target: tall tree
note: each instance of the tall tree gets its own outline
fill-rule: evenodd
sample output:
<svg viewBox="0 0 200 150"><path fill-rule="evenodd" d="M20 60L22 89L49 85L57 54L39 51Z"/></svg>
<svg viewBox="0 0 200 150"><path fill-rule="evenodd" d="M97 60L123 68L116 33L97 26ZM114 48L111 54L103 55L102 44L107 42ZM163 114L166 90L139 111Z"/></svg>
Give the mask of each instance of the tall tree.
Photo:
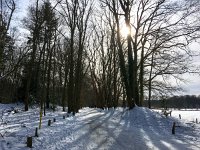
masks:
<svg viewBox="0 0 200 150"><path fill-rule="evenodd" d="M50 88L51 78L52 64L53 52L55 48L56 38L54 38L58 35L56 35L57 25L57 19L54 11L52 7L50 2L49 1L45 1L42 8L43 12L43 19L44 23L43 27L45 31L44 32L44 37L46 44L46 48L45 48L47 52L48 57L46 58L47 60L47 75L46 79L47 84L46 89L46 107L49 108L50 98Z"/></svg>
<svg viewBox="0 0 200 150"><path fill-rule="evenodd" d="M82 81L83 77L84 65L81 63L85 62L82 60L86 58L83 57L85 47L87 40L87 34L89 18L90 18L92 11L92 1L88 0L80 0L79 3L79 12L77 20L78 41L78 48L76 64L75 69L75 76L74 95L75 107L74 105L75 112L79 112L78 111L80 107L80 97L82 86Z"/></svg>
<svg viewBox="0 0 200 150"><path fill-rule="evenodd" d="M138 66L139 72L139 76L140 100L141 106L144 99L144 93L146 89L149 89L149 96L151 96L150 92L152 88L159 89L159 93L176 92L180 88L174 88L170 83L166 81L172 78L181 81L180 75L186 72L191 72L190 68L190 64L187 58L191 57L191 52L188 46L189 43L197 37L194 33L198 32L197 21L194 16L194 23L189 23L190 18L198 11L193 7L199 3L197 2L191 2L182 0L182 3L173 2L169 2L165 0L154 1L141 0L134 4L135 8L132 12L136 12L135 19L136 24L133 27L135 35L134 42L138 44L136 44L138 52L138 55L140 55ZM161 85L164 87L162 88L157 88L152 86ZM153 80L148 80L147 78L155 79ZM155 70L156 67L160 72ZM185 69L181 68L185 65ZM156 75L153 73L157 72ZM162 78L161 80L157 78ZM152 81L152 83L147 83Z"/></svg>
<svg viewBox="0 0 200 150"><path fill-rule="evenodd" d="M29 42L31 44L31 48L30 59L28 63L27 76L27 81L25 91L25 111L28 111L30 88L34 65L35 64L36 52L37 50L40 37L40 33L41 29L42 21L39 10L39 0L36 0L36 4L35 7L30 7L30 11L29 12L31 16L30 20L26 20L27 22L27 26L30 30L31 34L29 38L30 39ZM32 23L29 23L30 22Z"/></svg>
<svg viewBox="0 0 200 150"><path fill-rule="evenodd" d="M26 88L25 101L25 109L28 110L28 100L31 89L35 89L35 95L38 99L40 94L44 95L40 98L41 102L41 107L43 107L42 105L46 103L47 108L49 108L50 98L50 94L51 76L53 62L52 60L53 56L53 52L56 46L55 45L57 25L57 19L55 13L51 4L48 0L43 2L41 6L39 6L40 2L38 0L36 1L36 5L35 7L31 6L29 10L30 17L25 19L25 24L27 28L30 32L28 43L31 47L30 58L28 63L27 78ZM31 79L35 79L36 82L32 83ZM42 93L38 90L40 87L43 92ZM40 83L41 79L43 80L42 84Z"/></svg>
<svg viewBox="0 0 200 150"><path fill-rule="evenodd" d="M183 0L181 4L176 1L160 0L152 1L154 0L141 0L137 1L129 0L124 0L112 1L102 0L101 2L106 5L115 17L116 22L117 26L118 44L120 63L121 74L125 87L129 103L129 107L134 106L132 101L141 106L143 102L145 90L147 89L147 84L148 80L146 80L150 70L151 77L154 66L157 65L163 64L163 67L164 71L160 74L155 76L157 77L160 76L165 77L160 80L166 81L166 75L168 78L175 77L176 79L180 79L179 75L183 73L181 70L185 72L189 71L189 67L186 69L181 68L184 57L191 54L188 48L188 44L193 40L198 37L195 33L197 33L199 29L198 26L198 20L193 15L198 12L196 6L200 3L196 1L187 1ZM126 38L125 44L120 36L120 30L122 30L121 24L125 24L129 31L129 33ZM123 55L122 51L127 50L122 46L127 46L128 55ZM158 58L155 61L155 56L159 57L160 63L155 62ZM175 56L167 57L171 54L176 54ZM172 67L176 65L181 67L180 68ZM163 61L168 65L164 67ZM192 15L193 17L193 24L191 21ZM158 79L156 78L156 82L159 83ZM173 68L173 73L172 71L168 70ZM148 85L153 86L150 82ZM124 19L124 23L120 23L123 21ZM156 54L162 54L160 55L154 55ZM149 63L153 61L153 64ZM166 67L168 69L164 69ZM148 89L152 89L151 87Z"/></svg>
<svg viewBox="0 0 200 150"><path fill-rule="evenodd" d="M88 25L89 16L90 16L92 8L92 1L90 0L85 0L77 1L79 0L76 0L72 1L66 1L60 5L62 11L63 12L59 11L63 18L65 25L66 23L67 30L69 33L69 47L68 60L69 72L67 89L68 111L69 113L73 112L74 113L78 111L79 107L80 96L82 81L82 75L83 70L82 65L83 61L83 57L82 57L85 44L86 40Z"/></svg>
<svg viewBox="0 0 200 150"><path fill-rule="evenodd" d="M116 22L117 31L117 35L118 51L120 68L122 80L125 87L126 94L129 108L131 109L132 108L135 106L135 101L133 97L133 80L134 82L133 73L133 60L131 42L130 44L131 40L130 33L127 37L128 45L128 66L129 70L127 71L126 67L125 56L124 56L122 43L120 31L121 30L120 26L120 22L119 15L120 15L119 8L119 2L117 1L108 1L106 0L101 2L105 3L113 14ZM120 1L120 4L122 8L125 12L125 18L126 24L129 28L130 11L129 8L131 3L123 1L125 2ZM130 31L130 28L129 29Z"/></svg>
<svg viewBox="0 0 200 150"><path fill-rule="evenodd" d="M11 22L16 8L16 4L14 0L10 0L6 1L7 0L1 0L0 3L0 77L4 75L3 74L5 67L4 67L6 59L6 53L9 53L9 46L11 46L11 36L8 35L8 30L9 32Z"/></svg>

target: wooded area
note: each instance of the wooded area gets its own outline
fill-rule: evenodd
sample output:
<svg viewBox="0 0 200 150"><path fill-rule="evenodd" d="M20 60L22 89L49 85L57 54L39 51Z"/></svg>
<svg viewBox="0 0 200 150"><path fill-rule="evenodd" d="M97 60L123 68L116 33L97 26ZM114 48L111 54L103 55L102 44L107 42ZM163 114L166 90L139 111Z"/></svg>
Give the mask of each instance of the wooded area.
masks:
<svg viewBox="0 0 200 150"><path fill-rule="evenodd" d="M160 100L153 100L151 101L152 107L153 108L162 108L167 109L171 108L180 109L194 109L198 110L200 107L200 96L190 95L186 95L182 96L175 96L168 98L164 98ZM148 103L146 102L145 101L144 106L148 106Z"/></svg>
<svg viewBox="0 0 200 150"><path fill-rule="evenodd" d="M28 111L30 105L37 103L41 108L41 116L47 107L55 109L56 105L61 105L64 112L68 106L67 112L75 114L82 107L87 106L91 107L106 108L121 106L132 108L136 105L143 106L145 100L149 101L147 107L151 108L152 95L162 98L162 97L172 95L182 90L179 83L185 81L181 76L186 73L199 73L198 67L192 63L192 59L196 54L190 48L190 44L199 40L200 20L199 16L200 10L200 2L197 0L173 0L97 0L37 0L31 1L26 17L20 22L23 24L23 30L17 30L18 26L14 22L14 14L17 13L16 8L22 5L15 0L0 0L0 102L4 103L20 101L25 103L25 111ZM24 32L22 40L19 40L19 33Z"/></svg>

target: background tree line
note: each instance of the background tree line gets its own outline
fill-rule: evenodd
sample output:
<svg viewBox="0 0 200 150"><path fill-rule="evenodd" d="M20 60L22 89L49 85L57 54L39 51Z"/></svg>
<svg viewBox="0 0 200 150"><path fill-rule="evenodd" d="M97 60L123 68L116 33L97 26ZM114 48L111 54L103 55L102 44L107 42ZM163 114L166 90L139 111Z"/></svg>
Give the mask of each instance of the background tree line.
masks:
<svg viewBox="0 0 200 150"><path fill-rule="evenodd" d="M143 106L145 96L148 100L148 107L151 108L151 103L152 95L156 95L161 97L173 94L182 90L177 84L171 84L184 81L181 75L185 73L198 73L197 67L192 64L193 50L192 52L189 45L199 39L199 1L191 0L181 0L183 2L166 0L141 0L137 1L133 0L101 0L97 1L91 0L36 0L31 3L27 11L27 16L22 21L23 26L27 34L23 34L23 40L19 42L16 38L17 34L17 30L9 27L17 4L15 0L1 0L0 29L1 29L0 36L0 99L2 102L9 101L24 101L26 112L32 102L40 104L41 112L45 113L45 109L51 107L55 109L56 105L61 105L65 111L75 113L83 106L106 108L121 106L126 106L131 109L136 105ZM124 37L122 32L125 30L129 31Z"/></svg>
<svg viewBox="0 0 200 150"><path fill-rule="evenodd" d="M200 96L190 95L186 95L182 96L176 96L170 97L166 99L165 98L158 100L152 100L152 108L167 108L168 110L168 108L185 109L196 109L194 108L198 109L200 106ZM144 105L148 106L148 105L147 101L145 101Z"/></svg>

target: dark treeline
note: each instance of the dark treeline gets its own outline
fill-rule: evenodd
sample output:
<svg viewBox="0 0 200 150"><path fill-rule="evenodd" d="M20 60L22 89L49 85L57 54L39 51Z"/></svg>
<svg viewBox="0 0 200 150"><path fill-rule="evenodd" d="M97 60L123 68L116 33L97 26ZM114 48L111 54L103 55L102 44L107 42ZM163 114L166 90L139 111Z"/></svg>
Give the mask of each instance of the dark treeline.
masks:
<svg viewBox="0 0 200 150"><path fill-rule="evenodd" d="M199 17L200 9L200 1L194 0L183 0L179 1L163 0L56 0L32 0L27 10L27 15L19 23L24 28L19 30L19 24L14 23L14 19L21 4L16 0L0 0L0 102L13 102L20 101L25 104L25 110L28 111L30 105L34 103L40 105L40 113L45 115L45 109L51 108L55 109L56 105L61 105L64 111L71 113L76 113L82 107L86 106L102 108L107 108L121 106L125 106L131 109L136 105L143 106L144 99L148 99L148 107L151 108L151 104L154 105L152 95L159 97L168 96L181 91L183 89L171 81L176 81L176 83L183 81L182 75L186 73L198 73L198 71L192 63L192 59L194 54L189 45L198 40L200 28L200 21Z"/></svg>
<svg viewBox="0 0 200 150"><path fill-rule="evenodd" d="M198 108L196 109L200 108L200 96L190 95L185 95L183 96L174 96L166 99L158 100L152 100L151 102L152 108L163 108L167 109L167 108L184 109L193 109ZM148 104L146 100L144 104L146 106L148 106Z"/></svg>

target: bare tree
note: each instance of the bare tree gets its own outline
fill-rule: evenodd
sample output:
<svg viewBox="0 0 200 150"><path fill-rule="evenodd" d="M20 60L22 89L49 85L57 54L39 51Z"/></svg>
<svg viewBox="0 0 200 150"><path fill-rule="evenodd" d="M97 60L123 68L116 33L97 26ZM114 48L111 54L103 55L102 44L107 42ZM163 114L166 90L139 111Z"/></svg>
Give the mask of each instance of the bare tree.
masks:
<svg viewBox="0 0 200 150"><path fill-rule="evenodd" d="M125 89L127 97L128 105L130 109L134 107L135 105L135 101L133 97L133 83L135 80L133 77L134 74L133 69L134 68L131 42L131 35L129 35L127 36L128 48L128 70L127 72L125 58L123 51L123 48L121 39L120 30L120 21L119 17L121 14L121 12L119 10L120 7L121 6L125 16L126 25L129 27L130 11L130 7L131 3L129 1L127 2L123 1L125 2L119 1L121 2L115 1L109 1L105 0L107 1L102 1L109 9L113 14L116 22L117 31L117 35L118 51L120 68L122 80L126 90ZM120 6L118 5L120 2ZM136 55L135 57L137 57ZM135 94L134 96L136 96ZM136 92L136 89L135 90Z"/></svg>
<svg viewBox="0 0 200 150"><path fill-rule="evenodd" d="M117 43L116 38L117 40L116 31L116 22L113 13L112 13L105 7L104 6L95 9L97 10L93 22L93 30L91 39L89 59L90 67L90 71L91 75L92 83L96 96L97 100L96 101L96 106L100 108L104 108L117 107L121 94L123 93L122 88L123 84L121 81L121 79L119 71L119 57L117 54Z"/></svg>
<svg viewBox="0 0 200 150"><path fill-rule="evenodd" d="M69 72L67 90L68 98L67 96L68 104L68 111L69 113L73 112L74 113L78 111L79 107L80 95L82 82L83 72L83 66L82 68L83 59L82 55L85 48L85 43L87 34L86 33L88 26L88 22L92 9L92 1L88 0L82 0L80 1L76 0L74 1L69 1L61 2L59 6L60 6L62 11L63 12L59 11L61 15L66 26L67 30L69 33L69 47L68 60Z"/></svg>
<svg viewBox="0 0 200 150"><path fill-rule="evenodd" d="M191 2L183 1L182 5L175 2L177 1L168 3L166 0L156 1L142 0L135 3L136 10L135 25L133 25L134 33L138 33L132 36L136 37L134 41L136 43L137 49L140 55L140 60L138 64L140 89L140 101L141 106L144 98L144 88L149 89L149 97L151 97L151 89L153 85L150 81L157 80L155 81L164 87L159 90L161 91L176 92L180 88L175 88L168 83L170 82L166 82L169 78L173 78L177 80L181 81L180 75L186 72L190 72L192 67L189 62L190 58L192 54L188 46L197 36L196 34L198 31L197 21L193 18L194 23L190 23L188 22L191 18L198 10L194 8L195 4ZM145 80L147 74L149 74L149 80ZM145 86L148 82L148 88ZM164 86L163 82L164 83L169 86ZM170 88L163 88L168 87ZM150 108L150 102L149 105Z"/></svg>
<svg viewBox="0 0 200 150"><path fill-rule="evenodd" d="M11 46L12 39L11 38L8 33L13 16L14 13L16 9L16 4L14 0L10 0L6 1L5 0L1 0L0 3L0 77L2 77L4 73L3 74L5 67L4 67L6 59L5 60L6 50L7 48L9 52L9 46Z"/></svg>
<svg viewBox="0 0 200 150"><path fill-rule="evenodd" d="M191 72L189 64L186 58L190 57L191 53L187 46L195 39L199 37L197 33L199 31L198 20L193 16L199 11L196 6L200 3L196 1L187 1L183 0L181 4L176 1L159 0L155 1L151 0L145 0L133 1L129 0L123 1L120 0L116 1L101 0L102 4L107 6L114 16L116 21L118 34L118 51L119 53L121 74L126 88L127 96L129 103L129 107L135 105L131 105L131 101L128 95L134 100L137 105L142 105L144 98L144 93L147 89L151 89L153 85L149 83L154 75L155 66L159 71L158 67L162 70L159 75L157 73L154 79L158 83L158 76L162 76L162 83L170 84L165 82L168 76L168 79L172 77L180 81L180 75L186 72ZM120 36L120 24L123 16L125 22L123 23L130 29L126 39L126 43L123 43L123 39ZM126 46L128 52L127 57L121 52L125 50L122 44ZM176 89L170 86L169 90ZM127 63L128 69L127 71L125 65ZM147 79L149 74L150 78L148 81ZM165 87L163 91L168 90ZM146 86L148 82L148 87ZM185 66L185 68L181 67Z"/></svg>

